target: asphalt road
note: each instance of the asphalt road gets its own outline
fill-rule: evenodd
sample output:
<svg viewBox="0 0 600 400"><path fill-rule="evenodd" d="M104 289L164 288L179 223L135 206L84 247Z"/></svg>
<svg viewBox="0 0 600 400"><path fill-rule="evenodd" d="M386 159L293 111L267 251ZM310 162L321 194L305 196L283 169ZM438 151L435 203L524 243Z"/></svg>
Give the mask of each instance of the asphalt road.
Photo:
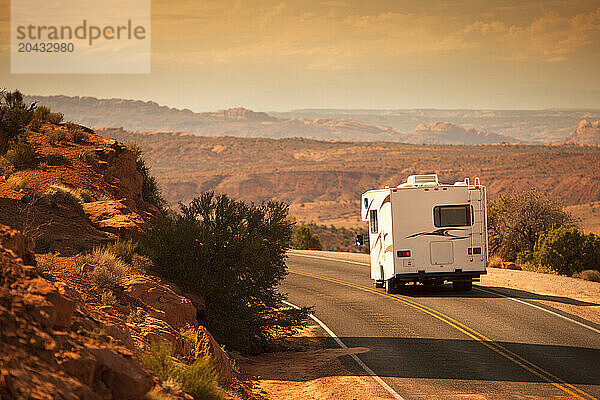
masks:
<svg viewBox="0 0 600 400"><path fill-rule="evenodd" d="M390 387L405 399L600 399L600 334L567 320L512 300L474 289L470 292L453 292L450 285L426 291L422 286L409 287L397 295L388 295L381 289L375 289L370 279L368 266L291 254L287 264L291 273L282 284L281 291L287 293L290 302L299 306L315 306L315 316L325 324L349 347L364 347L369 350L357 356ZM367 375L351 357L342 360L351 374ZM322 330L326 346L337 347L336 343Z"/></svg>

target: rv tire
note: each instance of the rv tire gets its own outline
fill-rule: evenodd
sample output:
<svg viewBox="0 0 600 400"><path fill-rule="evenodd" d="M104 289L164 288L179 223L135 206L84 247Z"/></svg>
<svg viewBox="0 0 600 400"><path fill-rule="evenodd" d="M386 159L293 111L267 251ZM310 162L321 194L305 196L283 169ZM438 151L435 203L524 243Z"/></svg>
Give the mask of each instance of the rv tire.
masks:
<svg viewBox="0 0 600 400"><path fill-rule="evenodd" d="M389 294L395 294L397 291L397 284L395 279L391 278L392 279L385 280L385 292Z"/></svg>
<svg viewBox="0 0 600 400"><path fill-rule="evenodd" d="M383 288L384 286L384 281L382 280L375 280L375 287L378 288Z"/></svg>
<svg viewBox="0 0 600 400"><path fill-rule="evenodd" d="M463 290L466 291L470 291L472 288L472 280L470 279L466 281L464 281L463 286Z"/></svg>

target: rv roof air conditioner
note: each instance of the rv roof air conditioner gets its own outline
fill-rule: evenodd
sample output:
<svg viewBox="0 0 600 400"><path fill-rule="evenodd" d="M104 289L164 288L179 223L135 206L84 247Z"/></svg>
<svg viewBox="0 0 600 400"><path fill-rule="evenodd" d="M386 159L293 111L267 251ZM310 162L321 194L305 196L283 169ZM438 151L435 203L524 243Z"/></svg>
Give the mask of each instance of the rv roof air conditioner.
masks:
<svg viewBox="0 0 600 400"><path fill-rule="evenodd" d="M438 178L437 174L430 174L426 175L412 175L407 178L407 182L399 187L416 186L435 186L439 185Z"/></svg>

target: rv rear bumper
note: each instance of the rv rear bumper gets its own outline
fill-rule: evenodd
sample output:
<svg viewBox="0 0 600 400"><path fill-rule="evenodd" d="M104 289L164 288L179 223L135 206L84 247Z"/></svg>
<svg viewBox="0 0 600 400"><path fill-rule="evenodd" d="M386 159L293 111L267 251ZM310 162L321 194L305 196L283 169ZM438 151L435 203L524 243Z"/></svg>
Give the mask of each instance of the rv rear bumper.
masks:
<svg viewBox="0 0 600 400"><path fill-rule="evenodd" d="M453 280L470 279L474 279L478 278L482 275L484 275L488 272L484 270L482 271L464 271L442 272L429 272L421 271L414 273L396 274L395 277L397 280L404 281L412 281L419 280L436 279Z"/></svg>

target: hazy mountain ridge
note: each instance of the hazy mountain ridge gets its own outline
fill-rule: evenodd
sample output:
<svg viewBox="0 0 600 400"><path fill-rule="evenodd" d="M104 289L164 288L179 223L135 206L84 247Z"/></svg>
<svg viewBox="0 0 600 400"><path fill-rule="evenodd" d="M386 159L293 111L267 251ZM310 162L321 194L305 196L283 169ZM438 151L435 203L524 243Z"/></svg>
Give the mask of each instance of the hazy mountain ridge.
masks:
<svg viewBox="0 0 600 400"><path fill-rule="evenodd" d="M557 109L535 110L469 110L409 109L387 110L355 110L333 109L304 109L287 112L269 112L274 116L284 118L300 118L313 119L325 116L336 118L352 118L371 124L377 125L382 124L401 131L411 131L420 124L426 125L441 121L445 121L468 128L473 128L496 133L515 138L521 141L533 143L547 143L562 142L569 135L582 119L593 120L600 120L600 110L583 109L579 110L563 110Z"/></svg>
<svg viewBox="0 0 600 400"><path fill-rule="evenodd" d="M83 124L97 127L112 126L120 126L127 130L138 131L153 131L186 132L198 135L209 136L268 137L276 138L291 137L304 137L325 140L372 141L386 141L419 144L471 144L494 143L506 141L513 142L518 140L502 134L458 126L458 124L435 121L436 125L426 129L419 125L418 129L414 131L416 124L406 131L387 125L385 119L378 124L347 116L337 117L323 115L313 118L296 117L290 118L239 108L209 112L195 113L190 110L170 108L153 102L117 99L99 99L91 97L47 96L28 96L27 101L36 101L53 109L62 109L67 119Z"/></svg>

